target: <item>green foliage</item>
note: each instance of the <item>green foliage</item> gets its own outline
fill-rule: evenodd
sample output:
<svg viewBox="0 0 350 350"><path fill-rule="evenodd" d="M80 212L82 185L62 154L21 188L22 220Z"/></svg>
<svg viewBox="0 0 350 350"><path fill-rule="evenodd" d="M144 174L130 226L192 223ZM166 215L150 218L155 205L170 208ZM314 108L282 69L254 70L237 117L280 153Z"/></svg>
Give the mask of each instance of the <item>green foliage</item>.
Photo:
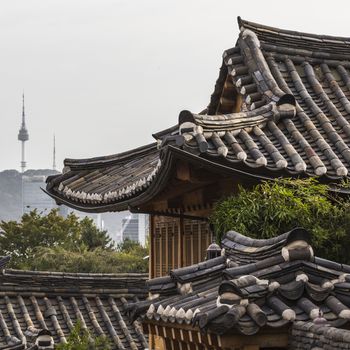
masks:
<svg viewBox="0 0 350 350"><path fill-rule="evenodd" d="M79 219L74 213L65 217L60 216L57 210L53 210L43 217L35 211L23 215L20 222L10 221L0 223L0 255L11 255L10 267L22 269L74 272L101 272L108 273L131 272L148 272L148 261L142 258L147 254L147 249L134 242L126 242L116 248L106 232L99 230L90 218Z"/></svg>
<svg viewBox="0 0 350 350"><path fill-rule="evenodd" d="M30 261L29 265L23 264L21 268L36 270L61 271L64 272L78 272L82 273L86 272L95 273L128 273L133 272L146 273L148 270L148 261L141 256L134 253L127 253L105 250L99 248L92 251L75 252L66 250L62 247L52 248L43 247L38 249L36 259Z"/></svg>
<svg viewBox="0 0 350 350"><path fill-rule="evenodd" d="M296 227L304 227L312 233L313 245L319 255L342 262L350 262L350 254L346 248L350 242L350 203L334 194L331 196L327 185L320 184L314 179L301 180L291 179L279 179L274 181L265 181L251 189L239 188L238 194L218 202L211 217L211 222L214 226L218 238L220 239L224 233L230 230L234 230L251 237L258 238L266 238L273 237Z"/></svg>
<svg viewBox="0 0 350 350"><path fill-rule="evenodd" d="M146 242L146 246L142 247L139 243L128 238L126 238L121 242L117 244L116 249L118 251L122 253L132 254L136 254L144 257L148 255L149 254L148 249L148 242Z"/></svg>
<svg viewBox="0 0 350 350"><path fill-rule="evenodd" d="M67 343L62 343L56 346L55 349L60 350L108 350L112 349L111 345L106 337L100 336L93 338L87 329L84 329L79 321L77 323L71 331L69 336L67 339Z"/></svg>
<svg viewBox="0 0 350 350"><path fill-rule="evenodd" d="M86 247L89 251L93 250L97 248L108 249L112 249L114 244L111 239L108 235L106 231L102 231L97 228L93 222L91 218L86 217L79 222L81 230L81 241Z"/></svg>

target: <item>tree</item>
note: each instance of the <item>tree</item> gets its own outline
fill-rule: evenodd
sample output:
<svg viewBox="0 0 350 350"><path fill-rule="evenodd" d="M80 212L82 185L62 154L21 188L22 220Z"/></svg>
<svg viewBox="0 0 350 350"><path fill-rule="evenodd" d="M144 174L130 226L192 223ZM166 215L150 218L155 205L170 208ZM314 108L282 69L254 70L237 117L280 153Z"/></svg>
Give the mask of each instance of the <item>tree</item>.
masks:
<svg viewBox="0 0 350 350"><path fill-rule="evenodd" d="M93 223L91 218L86 217L80 221L81 233L81 239L83 243L89 251L99 248L108 249L112 249L114 244L111 238L108 236L107 231L102 231L97 228Z"/></svg>
<svg viewBox="0 0 350 350"><path fill-rule="evenodd" d="M122 253L132 254L136 254L145 257L149 254L148 249L148 242L147 242L145 247L142 246L139 242L131 240L132 239L126 238L121 242L116 245L116 250Z"/></svg>
<svg viewBox="0 0 350 350"><path fill-rule="evenodd" d="M67 250L61 247L51 248L44 247L38 249L35 259L31 259L28 264L21 265L21 268L36 270L61 271L64 272L97 273L146 273L148 270L148 260L143 259L143 255L140 255L134 252L128 253L120 252L98 248L92 251L85 251L79 252Z"/></svg>
<svg viewBox="0 0 350 350"><path fill-rule="evenodd" d="M43 247L52 248L56 248L60 247L72 251L76 251L93 250L97 248L110 249L113 247L113 243L106 231L100 231L94 224L92 220L86 217L81 220L74 214L70 214L66 217L60 216L58 210L54 209L44 216L41 215L35 210L27 214L24 214L19 222L13 221L6 222L2 221L0 224L0 255L11 255L11 266L19 267L24 264L26 265L32 260L36 259L37 255L38 249Z"/></svg>
<svg viewBox="0 0 350 350"><path fill-rule="evenodd" d="M61 350L110 350L111 346L107 338L103 336L92 337L90 333L87 329L83 328L81 323L79 320L71 331L67 339L67 343L62 343L57 345L54 349Z"/></svg>
<svg viewBox="0 0 350 350"><path fill-rule="evenodd" d="M303 227L312 233L313 245L319 255L342 262L350 262L350 254L347 247L350 242L350 205L349 201L331 193L327 185L321 184L314 179L301 180L295 179L279 179L272 181L265 181L250 189L239 187L238 194L220 201L215 206L214 211L210 219L219 240L226 231L233 230L254 238L269 238L290 230L295 227Z"/></svg>
<svg viewBox="0 0 350 350"><path fill-rule="evenodd" d="M131 272L148 272L148 261L143 258L147 255L147 248L142 247L138 242L126 241L116 247L106 231L99 230L90 218L79 219L75 214L70 214L65 218L60 215L57 210L53 210L45 216L41 216L35 211L23 215L20 222L10 221L0 223L0 255L11 255L9 267L22 269L73 272L93 272L108 273Z"/></svg>

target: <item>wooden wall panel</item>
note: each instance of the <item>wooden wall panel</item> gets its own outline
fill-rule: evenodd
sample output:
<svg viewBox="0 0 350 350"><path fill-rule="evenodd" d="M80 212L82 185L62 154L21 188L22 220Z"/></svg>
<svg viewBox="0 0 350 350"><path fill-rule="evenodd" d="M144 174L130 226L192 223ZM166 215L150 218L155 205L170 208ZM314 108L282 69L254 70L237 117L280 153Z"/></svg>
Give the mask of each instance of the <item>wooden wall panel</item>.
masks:
<svg viewBox="0 0 350 350"><path fill-rule="evenodd" d="M174 246L174 264L173 268L177 268L180 267L179 252L178 254L179 248L179 243L180 229L178 225L174 225L173 227L174 233L174 242L173 240Z"/></svg>
<svg viewBox="0 0 350 350"><path fill-rule="evenodd" d="M159 227L155 227L154 230L154 248L152 254L153 254L155 263L154 268L154 276L151 278L156 277L161 275L160 267L161 265L160 246L160 238L161 236L160 229Z"/></svg>
<svg viewBox="0 0 350 350"><path fill-rule="evenodd" d="M156 216L152 218L152 233L150 258L153 263L153 270L151 273L151 278L168 275L171 269L192 265L204 260L206 255L206 250L212 239L208 223L203 221L184 219L179 218L161 217Z"/></svg>
<svg viewBox="0 0 350 350"><path fill-rule="evenodd" d="M212 237L211 233L209 229L209 224L206 222L194 220L184 220L184 225L185 245L184 249L186 253L186 257L185 266L198 263L204 260L206 256L206 250L210 243L211 243Z"/></svg>
<svg viewBox="0 0 350 350"><path fill-rule="evenodd" d="M163 225L161 228L160 243L160 252L161 260L160 258L161 268L161 276L165 276L167 271L167 268L166 263L168 259L167 256L167 248L166 244L167 238L167 225Z"/></svg>

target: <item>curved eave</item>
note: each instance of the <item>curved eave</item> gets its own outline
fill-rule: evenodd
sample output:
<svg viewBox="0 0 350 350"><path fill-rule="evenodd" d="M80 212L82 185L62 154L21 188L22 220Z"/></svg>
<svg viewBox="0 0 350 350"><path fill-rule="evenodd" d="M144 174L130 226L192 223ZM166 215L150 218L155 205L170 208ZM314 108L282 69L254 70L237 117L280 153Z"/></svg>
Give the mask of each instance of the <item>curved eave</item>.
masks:
<svg viewBox="0 0 350 350"><path fill-rule="evenodd" d="M74 209L85 212L94 213L100 212L121 211L135 208L150 201L158 195L167 185L170 178L173 174L173 170L177 159L181 159L186 160L201 167L214 171L228 175L230 174L242 177L250 177L257 180L260 179L270 179L270 177L260 176L250 173L248 173L240 169L230 167L226 165L215 162L207 158L204 158L190 153L173 146L169 145L162 150L162 162L157 174L149 186L136 194L122 200L106 204L98 204L80 203L69 199L60 195L52 189L54 188L48 184L47 188L42 190L54 199L59 206L63 204Z"/></svg>
<svg viewBox="0 0 350 350"><path fill-rule="evenodd" d="M59 206L63 204L77 210L90 213L95 213L119 211L133 209L145 204L155 198L158 194L164 190L173 174L173 169L178 159L185 160L198 166L214 172L228 176L234 176L243 179L250 179L251 181L258 182L262 180L272 180L281 177L286 177L305 178L311 176L306 173L294 173L285 169L271 169L263 166L257 167L242 161L234 163L222 157L206 155L196 155L171 145L167 145L162 151L162 163L156 176L148 187L134 195L119 201L106 204L92 204L75 202L59 195L51 189L41 189L54 199ZM338 187L334 187L332 190L341 194L350 195L350 190ZM323 183L331 183L332 178L325 176L316 178Z"/></svg>
<svg viewBox="0 0 350 350"><path fill-rule="evenodd" d="M157 140L161 140L166 137L171 135L179 133L178 132L178 126L176 123L176 125L152 134L152 137Z"/></svg>
<svg viewBox="0 0 350 350"><path fill-rule="evenodd" d="M58 205L62 205L63 204L80 211L92 213L119 211L127 210L141 203L145 203L161 191L166 183L170 172L169 168L171 161L168 156L165 156L159 169L157 174L151 183L147 188L121 200L105 204L104 203L98 204L83 203L69 199L59 194L53 190L53 186L48 185L44 191L55 200Z"/></svg>

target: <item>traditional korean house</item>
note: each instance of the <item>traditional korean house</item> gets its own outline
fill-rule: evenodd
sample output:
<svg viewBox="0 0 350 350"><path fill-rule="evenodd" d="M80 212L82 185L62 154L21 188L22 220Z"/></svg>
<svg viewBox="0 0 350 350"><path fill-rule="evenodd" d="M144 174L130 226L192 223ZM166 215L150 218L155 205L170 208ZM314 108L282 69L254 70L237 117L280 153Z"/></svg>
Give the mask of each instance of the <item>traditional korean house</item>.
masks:
<svg viewBox="0 0 350 350"><path fill-rule="evenodd" d="M222 65L208 107L199 113L182 111L175 126L154 134L155 143L119 154L80 160L66 159L63 174L49 177L46 190L57 202L87 212L96 212L129 210L133 213L150 213L150 274L149 291L153 299L128 306L131 318L142 317L145 331L160 340L156 346L163 349L285 349L290 343L296 348L318 348L337 349L348 346L349 332L344 330L348 325L350 304L348 266L315 257L306 233L300 230L267 241L251 240L231 231L222 243L226 254L218 256L218 246L211 245L205 262L207 247L213 241L208 219L216 200L235 193L238 185L250 186L262 180L280 177L317 177L321 182L334 184L340 192L342 180L350 176L350 39L278 29L238 19L240 33L235 46L224 52Z"/></svg>
<svg viewBox="0 0 350 350"><path fill-rule="evenodd" d="M150 258L150 277L166 276L171 269L190 265L202 261L212 237L207 221L215 202L220 198L235 193L238 184L249 186L261 180L279 177L318 177L322 182L336 183L349 176L350 158L350 39L346 38L302 33L274 28L246 21L238 18L240 33L235 47L224 52L222 66L208 107L200 113L182 111L175 126L154 134L155 143L114 155L80 160L66 159L63 174L49 177L46 190L57 202L87 212L119 211L128 209L135 213L147 213L151 215L150 226L151 247Z"/></svg>
<svg viewBox="0 0 350 350"><path fill-rule="evenodd" d="M152 279L147 282L151 298L140 303L128 304L131 319L141 317L145 333L155 335L163 341L159 349L208 350L251 349L350 349L350 266L316 257L310 243L310 237L307 231L298 228L271 239L251 239L233 231L227 233L222 242L223 251L217 249L218 257L208 256L208 260L191 266L172 270L169 276Z"/></svg>
<svg viewBox="0 0 350 350"><path fill-rule="evenodd" d="M3 269L7 259L0 259L0 268L2 269L0 277L0 349L5 350L45 350L54 349L57 344L66 342L72 329L79 321L82 328L88 330L92 337L102 336L106 338L112 349L139 350L147 348L147 340L138 321L131 323L126 312L126 305L131 302L143 301L146 297L145 282L147 276L143 274L97 274L75 273L44 272Z"/></svg>

